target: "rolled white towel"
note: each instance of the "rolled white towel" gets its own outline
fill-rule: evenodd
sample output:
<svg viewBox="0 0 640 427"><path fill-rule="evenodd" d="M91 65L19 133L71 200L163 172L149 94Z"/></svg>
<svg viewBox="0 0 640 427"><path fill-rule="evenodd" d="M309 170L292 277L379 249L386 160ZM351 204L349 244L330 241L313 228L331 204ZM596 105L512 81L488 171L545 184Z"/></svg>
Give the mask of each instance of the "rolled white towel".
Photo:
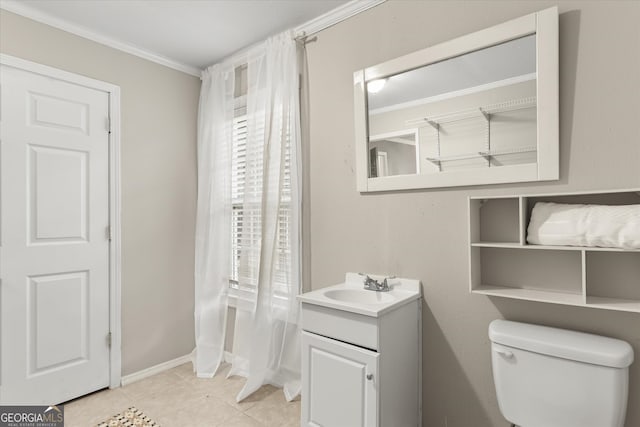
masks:
<svg viewBox="0 0 640 427"><path fill-rule="evenodd" d="M531 244L595 247L611 247L627 249L640 249L640 205L619 205L613 206L603 205L563 204L547 202L537 202L533 208L528 228L527 242Z"/></svg>

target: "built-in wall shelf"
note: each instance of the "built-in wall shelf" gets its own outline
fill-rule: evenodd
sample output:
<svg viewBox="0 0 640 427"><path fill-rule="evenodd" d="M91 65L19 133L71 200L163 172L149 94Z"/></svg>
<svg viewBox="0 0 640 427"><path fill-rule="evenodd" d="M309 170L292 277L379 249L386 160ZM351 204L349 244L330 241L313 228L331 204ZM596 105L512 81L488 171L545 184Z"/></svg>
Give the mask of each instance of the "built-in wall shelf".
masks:
<svg viewBox="0 0 640 427"><path fill-rule="evenodd" d="M527 244L527 229L533 206L538 202L582 204L617 205L640 204L640 189L612 191L483 197L469 197L469 208L470 292L478 294L557 304L633 312L640 312L640 249L535 245Z"/></svg>
<svg viewBox="0 0 640 427"><path fill-rule="evenodd" d="M612 252L640 252L640 249L627 249L603 247L589 247L567 246L530 245L523 245L515 243L489 242L479 242L475 243L471 243L471 247L482 247L505 248L521 248L543 250L557 250L566 251L571 250L575 251Z"/></svg>

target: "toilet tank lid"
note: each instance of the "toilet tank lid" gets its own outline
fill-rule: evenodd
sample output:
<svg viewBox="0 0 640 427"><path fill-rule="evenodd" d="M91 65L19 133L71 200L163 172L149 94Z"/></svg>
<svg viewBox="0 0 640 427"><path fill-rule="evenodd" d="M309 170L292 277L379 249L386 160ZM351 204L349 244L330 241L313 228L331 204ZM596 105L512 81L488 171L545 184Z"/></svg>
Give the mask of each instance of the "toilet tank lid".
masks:
<svg viewBox="0 0 640 427"><path fill-rule="evenodd" d="M625 341L607 337L579 332L555 328L498 319L491 322L489 329L489 337L492 342L515 348L548 355L556 357L604 366L619 368L626 368L633 362L634 356L632 347Z"/></svg>

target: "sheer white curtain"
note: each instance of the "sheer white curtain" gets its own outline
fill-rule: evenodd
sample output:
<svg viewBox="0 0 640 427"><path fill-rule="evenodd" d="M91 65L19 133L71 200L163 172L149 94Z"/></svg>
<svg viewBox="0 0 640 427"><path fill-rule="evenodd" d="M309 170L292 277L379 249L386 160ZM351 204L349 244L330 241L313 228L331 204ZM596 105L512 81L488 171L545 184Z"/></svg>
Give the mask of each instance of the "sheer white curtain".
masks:
<svg viewBox="0 0 640 427"><path fill-rule="evenodd" d="M198 377L213 377L223 359L230 271L231 219L231 194L230 190L234 105L233 101L234 87L234 70L231 65L217 64L208 68L203 74L198 116L198 143L197 147L198 183L195 247L195 329L196 347L192 356Z"/></svg>
<svg viewBox="0 0 640 427"><path fill-rule="evenodd" d="M229 375L241 375L247 378L246 384L236 398L240 401L267 383L283 386L286 398L292 400L300 392L300 356L297 295L301 288L300 255L300 180L299 65L297 48L291 32L286 32L225 63L211 67L205 73L201 95L199 137L199 180L196 259L196 335L195 366L199 376L213 376L223 358L228 294L232 295L237 307L233 331L233 360ZM246 136L242 140L241 159L237 156L238 138L234 132L234 90L238 86L234 70L238 64L246 64L246 108L242 113L242 122L246 124ZM231 242L232 226L238 259L232 259ZM229 290L229 282L233 272L237 288ZM235 109L237 131L239 111ZM232 272L232 260L238 271ZM231 221L239 216L241 221Z"/></svg>

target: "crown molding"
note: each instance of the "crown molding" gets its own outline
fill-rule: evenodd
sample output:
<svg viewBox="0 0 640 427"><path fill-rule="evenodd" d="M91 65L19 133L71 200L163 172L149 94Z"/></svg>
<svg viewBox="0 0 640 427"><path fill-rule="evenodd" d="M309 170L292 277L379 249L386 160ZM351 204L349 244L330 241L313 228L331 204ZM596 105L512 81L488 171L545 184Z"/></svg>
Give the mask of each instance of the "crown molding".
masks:
<svg viewBox="0 0 640 427"><path fill-rule="evenodd" d="M294 33L298 35L309 36L330 27L367 10L385 2L386 0L353 0L330 11L299 26L294 29Z"/></svg>
<svg viewBox="0 0 640 427"><path fill-rule="evenodd" d="M171 59L139 47L99 33L87 28L53 16L16 0L0 0L0 8L33 20L96 42L101 44L159 64L200 78L203 70ZM387 1L388 0L352 0L322 15L294 28L294 34L308 36L330 27L347 19Z"/></svg>
<svg viewBox="0 0 640 427"><path fill-rule="evenodd" d="M79 36L104 45L139 57L159 64L200 78L201 73L200 69L171 59L136 46L99 33L89 29L56 17L14 0L0 0L0 8L33 20Z"/></svg>
<svg viewBox="0 0 640 427"><path fill-rule="evenodd" d="M353 0L316 18L306 22L297 27L292 30L296 38L309 36L343 21L349 18L367 10L387 1L388 0ZM238 50L216 62L217 63L222 63L226 61L232 61L247 54L252 48L260 45L263 41L259 41L251 45L246 46ZM206 66L205 69L213 65Z"/></svg>

